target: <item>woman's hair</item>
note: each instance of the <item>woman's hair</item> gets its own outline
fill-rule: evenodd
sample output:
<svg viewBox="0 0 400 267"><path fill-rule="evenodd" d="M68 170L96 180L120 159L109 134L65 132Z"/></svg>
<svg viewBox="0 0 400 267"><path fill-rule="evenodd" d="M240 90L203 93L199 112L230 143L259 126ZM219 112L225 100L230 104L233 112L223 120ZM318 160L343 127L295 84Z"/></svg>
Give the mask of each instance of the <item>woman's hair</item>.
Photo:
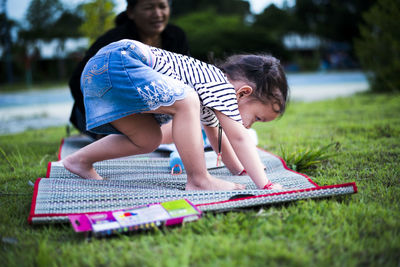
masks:
<svg viewBox="0 0 400 267"><path fill-rule="evenodd" d="M284 113L288 99L288 90L289 90L285 73L278 59L270 55L243 55L234 55L227 58L226 61L221 64L217 65L230 79L236 81L240 80L245 81L254 86L253 96L258 99L264 102L270 102L279 106L279 110L275 110L282 115Z"/></svg>
<svg viewBox="0 0 400 267"><path fill-rule="evenodd" d="M132 8L137 4L138 0L125 0L127 1L127 5Z"/></svg>
<svg viewBox="0 0 400 267"><path fill-rule="evenodd" d="M127 21L131 21L130 20L128 16L126 9L125 11L123 11L119 14L116 16L115 20L115 24L118 26L125 24ZM140 0L126 0L127 4L127 9L133 9L139 1ZM169 6L171 6L172 0L169 0L168 2Z"/></svg>
<svg viewBox="0 0 400 267"><path fill-rule="evenodd" d="M139 0L125 0L127 1L127 5L131 8L134 8L136 4L137 4ZM170 7L171 5L172 0L166 1L169 3Z"/></svg>

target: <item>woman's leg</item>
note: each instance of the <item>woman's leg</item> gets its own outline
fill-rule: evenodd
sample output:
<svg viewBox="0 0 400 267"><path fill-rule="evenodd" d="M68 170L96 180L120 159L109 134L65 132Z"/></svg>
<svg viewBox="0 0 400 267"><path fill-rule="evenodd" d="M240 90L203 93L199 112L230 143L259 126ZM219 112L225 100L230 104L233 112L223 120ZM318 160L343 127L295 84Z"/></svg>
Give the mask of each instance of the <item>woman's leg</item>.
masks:
<svg viewBox="0 0 400 267"><path fill-rule="evenodd" d="M102 177L94 170L93 165L95 162L122 157L152 152L159 146L162 136L159 125L155 120L151 114L135 114L117 120L111 123L114 127L125 135L109 135L86 146L69 156L63 160L64 167L71 172L76 174L83 178L92 179L102 179Z"/></svg>

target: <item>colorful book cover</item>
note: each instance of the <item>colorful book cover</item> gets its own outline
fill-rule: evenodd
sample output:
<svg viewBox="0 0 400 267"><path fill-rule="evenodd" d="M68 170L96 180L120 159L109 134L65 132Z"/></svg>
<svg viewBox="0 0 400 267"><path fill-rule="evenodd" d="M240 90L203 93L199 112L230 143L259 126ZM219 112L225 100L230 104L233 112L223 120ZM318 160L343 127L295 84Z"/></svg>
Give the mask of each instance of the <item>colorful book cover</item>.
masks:
<svg viewBox="0 0 400 267"><path fill-rule="evenodd" d="M167 226L196 220L201 217L201 211L196 208L192 203L185 199L180 199L166 202L127 209L112 211L99 212L87 214L77 214L68 216L73 227L76 232L92 232L96 235L107 235L119 232L125 232L152 228L163 225Z"/></svg>

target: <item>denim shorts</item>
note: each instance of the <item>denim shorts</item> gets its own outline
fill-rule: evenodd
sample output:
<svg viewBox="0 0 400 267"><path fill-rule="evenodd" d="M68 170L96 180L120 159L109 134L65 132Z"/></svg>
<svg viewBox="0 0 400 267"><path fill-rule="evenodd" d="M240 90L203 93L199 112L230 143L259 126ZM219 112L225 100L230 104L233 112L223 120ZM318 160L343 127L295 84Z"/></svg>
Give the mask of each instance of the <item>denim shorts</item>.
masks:
<svg viewBox="0 0 400 267"><path fill-rule="evenodd" d="M121 133L109 123L119 119L134 114L154 110L162 106L170 106L177 100L184 99L188 91L193 89L181 81L172 78L153 69L154 59L149 47L137 41L125 39L108 45L99 50L96 55L91 58L86 65L82 73L81 80L81 89L83 94L86 114L86 126L87 130L98 134L104 134ZM153 114L159 124L165 123L172 119L171 115L163 114Z"/></svg>

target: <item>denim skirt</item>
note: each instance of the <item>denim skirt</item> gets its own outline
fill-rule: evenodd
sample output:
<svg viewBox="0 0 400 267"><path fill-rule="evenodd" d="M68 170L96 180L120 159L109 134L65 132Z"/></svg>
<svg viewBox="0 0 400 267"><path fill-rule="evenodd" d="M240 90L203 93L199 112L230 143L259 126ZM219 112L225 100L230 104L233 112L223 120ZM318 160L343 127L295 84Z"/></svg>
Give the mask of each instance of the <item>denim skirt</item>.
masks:
<svg viewBox="0 0 400 267"><path fill-rule="evenodd" d="M134 114L154 110L162 106L170 106L177 100L184 99L188 91L193 89L181 81L160 73L153 69L154 59L149 47L137 41L125 39L108 45L99 50L96 55L91 58L86 65L82 73L81 80L81 88L84 98L84 102L86 114L86 126L87 130L98 134L106 134L121 133L109 123L119 119ZM165 123L173 118L167 114L153 114L159 124Z"/></svg>

